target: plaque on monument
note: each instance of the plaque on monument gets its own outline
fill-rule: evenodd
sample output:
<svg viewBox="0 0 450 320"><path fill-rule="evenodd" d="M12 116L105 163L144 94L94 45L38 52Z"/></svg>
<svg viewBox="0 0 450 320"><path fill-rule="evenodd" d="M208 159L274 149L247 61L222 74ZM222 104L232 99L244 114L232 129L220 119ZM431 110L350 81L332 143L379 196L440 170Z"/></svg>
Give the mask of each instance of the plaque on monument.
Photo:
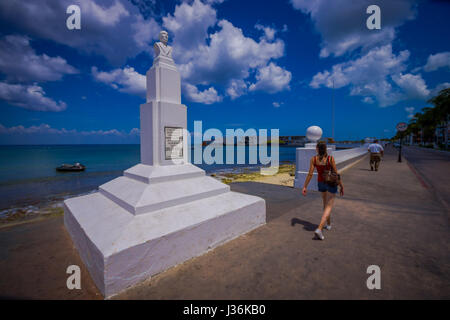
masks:
<svg viewBox="0 0 450 320"><path fill-rule="evenodd" d="M179 127L165 127L165 160L182 159L183 157L183 128Z"/></svg>

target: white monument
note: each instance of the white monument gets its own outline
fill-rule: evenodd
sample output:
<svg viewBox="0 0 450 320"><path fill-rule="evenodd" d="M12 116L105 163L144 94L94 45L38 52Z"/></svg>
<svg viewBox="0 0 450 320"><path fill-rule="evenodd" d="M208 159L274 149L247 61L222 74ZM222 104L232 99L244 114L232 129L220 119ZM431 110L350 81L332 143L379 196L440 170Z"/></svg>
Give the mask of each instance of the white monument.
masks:
<svg viewBox="0 0 450 320"><path fill-rule="evenodd" d="M303 188L304 183L309 172L310 163L310 159L316 154L316 148L317 142L321 137L323 132L321 128L317 126L311 126L307 128L306 135L307 139L311 142L305 144L305 148L296 148L296 164L294 184L294 188ZM317 173L318 172L314 171L313 176L308 186L308 190L318 190L317 177ZM333 147L327 147L327 152L331 155L333 151Z"/></svg>
<svg viewBox="0 0 450 320"><path fill-rule="evenodd" d="M100 186L98 192L66 200L64 204L64 223L71 237L95 283L105 297L113 295L168 268L205 252L264 224L266 217L265 201L258 197L231 192L229 186L205 175L204 171L188 162L186 137L187 107L181 103L180 76L172 57L172 48L167 45L168 34L162 30L159 42L154 45L155 57L152 68L147 72L147 103L140 106L141 136L141 163L124 171L124 175Z"/></svg>

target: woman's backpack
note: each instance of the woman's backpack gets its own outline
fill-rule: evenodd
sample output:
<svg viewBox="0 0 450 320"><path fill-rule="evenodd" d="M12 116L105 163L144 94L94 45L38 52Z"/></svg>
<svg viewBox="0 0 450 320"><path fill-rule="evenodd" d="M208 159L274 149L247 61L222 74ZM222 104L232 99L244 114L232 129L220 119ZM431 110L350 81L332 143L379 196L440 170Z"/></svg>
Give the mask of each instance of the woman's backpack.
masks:
<svg viewBox="0 0 450 320"><path fill-rule="evenodd" d="M323 178L324 182L330 186L334 187L340 184L340 175L336 172L334 172L334 170L330 162L330 156L328 156L327 159L326 167L323 173ZM330 168L330 170L327 170L327 168Z"/></svg>

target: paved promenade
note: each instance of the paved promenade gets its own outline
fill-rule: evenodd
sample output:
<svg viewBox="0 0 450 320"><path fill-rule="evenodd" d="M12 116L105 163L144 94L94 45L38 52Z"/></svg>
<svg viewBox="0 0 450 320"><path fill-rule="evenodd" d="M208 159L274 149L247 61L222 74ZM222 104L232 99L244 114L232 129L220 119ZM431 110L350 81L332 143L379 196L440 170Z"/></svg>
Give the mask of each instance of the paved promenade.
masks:
<svg viewBox="0 0 450 320"><path fill-rule="evenodd" d="M263 196L267 203L267 224L202 256L175 267L115 297L123 299L409 299L450 299L450 233L446 208L440 199L434 195L435 189L423 184L427 171L412 172L420 170L406 161L398 164L396 150L388 149L378 172L370 172L367 157L343 173L346 195L338 198L332 216L332 231L324 231L325 241L313 240L313 232L320 219L322 206L319 194L311 191L305 199L296 188L252 182L231 184L233 190ZM80 261L60 218L54 218L47 221L0 229L0 295L13 298L79 298L84 299L101 298ZM80 264L82 271L82 290L69 292L65 286L66 278L65 269L70 264ZM366 286L368 265L378 265L381 269L381 290L368 290ZM431 155L427 161L433 163L436 159Z"/></svg>
<svg viewBox="0 0 450 320"><path fill-rule="evenodd" d="M403 153L409 161L412 169L423 183L424 187L429 189L446 208L450 218L450 152L446 152L418 147L407 147L403 149Z"/></svg>

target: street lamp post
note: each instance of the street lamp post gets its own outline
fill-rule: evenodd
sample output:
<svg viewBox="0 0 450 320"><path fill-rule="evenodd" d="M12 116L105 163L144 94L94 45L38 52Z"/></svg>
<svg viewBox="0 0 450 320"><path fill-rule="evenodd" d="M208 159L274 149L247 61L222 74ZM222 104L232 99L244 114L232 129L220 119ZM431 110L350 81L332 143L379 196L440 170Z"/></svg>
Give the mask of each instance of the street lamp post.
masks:
<svg viewBox="0 0 450 320"><path fill-rule="evenodd" d="M401 122L397 124L396 128L398 132L400 140L399 149L398 162L402 162L401 156L402 146L402 140L403 132L407 129L407 125L405 122Z"/></svg>

